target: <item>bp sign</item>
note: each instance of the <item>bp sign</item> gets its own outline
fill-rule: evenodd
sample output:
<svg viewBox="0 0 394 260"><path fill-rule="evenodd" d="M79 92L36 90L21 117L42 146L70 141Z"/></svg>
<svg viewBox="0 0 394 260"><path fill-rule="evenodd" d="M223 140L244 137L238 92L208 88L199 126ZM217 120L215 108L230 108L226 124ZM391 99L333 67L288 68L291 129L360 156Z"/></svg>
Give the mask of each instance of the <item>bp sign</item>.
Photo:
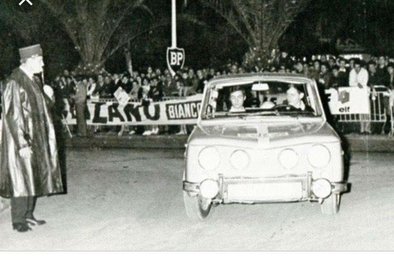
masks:
<svg viewBox="0 0 394 260"><path fill-rule="evenodd" d="M167 48L167 64L168 68L173 76L180 70L182 69L185 61L185 52L183 48L172 47L168 47L170 48Z"/></svg>

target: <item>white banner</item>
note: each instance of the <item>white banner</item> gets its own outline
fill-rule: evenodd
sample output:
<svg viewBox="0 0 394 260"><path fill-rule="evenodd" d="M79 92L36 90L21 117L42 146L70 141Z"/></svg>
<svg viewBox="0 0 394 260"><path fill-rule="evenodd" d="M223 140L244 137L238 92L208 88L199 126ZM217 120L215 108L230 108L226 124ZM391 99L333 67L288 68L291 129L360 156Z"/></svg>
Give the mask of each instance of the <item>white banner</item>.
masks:
<svg viewBox="0 0 394 260"><path fill-rule="evenodd" d="M332 88L324 91L326 92L328 98L330 111L333 115L356 114L370 114L370 107L369 90L365 89L361 89L357 87L341 87L337 90Z"/></svg>
<svg viewBox="0 0 394 260"><path fill-rule="evenodd" d="M168 125L191 124L196 124L201 104L202 94L197 94L197 95L186 97L182 99L168 101L152 102L142 104L139 102L130 102L125 105L121 105L119 102L88 100L87 107L89 112L87 116L87 124L90 125ZM63 113L66 124L76 124L75 110L70 108L69 102L65 99L66 105Z"/></svg>

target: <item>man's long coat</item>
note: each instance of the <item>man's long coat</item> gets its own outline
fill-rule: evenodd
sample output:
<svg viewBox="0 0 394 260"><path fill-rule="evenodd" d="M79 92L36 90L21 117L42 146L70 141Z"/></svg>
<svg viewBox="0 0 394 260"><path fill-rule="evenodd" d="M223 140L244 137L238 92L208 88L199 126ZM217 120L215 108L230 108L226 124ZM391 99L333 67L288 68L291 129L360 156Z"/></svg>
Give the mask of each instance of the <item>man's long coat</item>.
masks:
<svg viewBox="0 0 394 260"><path fill-rule="evenodd" d="M0 179L0 196L5 197L40 196L56 193L61 193L63 189L53 122L48 106L46 97L40 85L28 77L20 68L14 70L8 79L3 83L2 108L2 141ZM31 147L32 151L31 155L27 157L21 157L19 151L25 147Z"/></svg>

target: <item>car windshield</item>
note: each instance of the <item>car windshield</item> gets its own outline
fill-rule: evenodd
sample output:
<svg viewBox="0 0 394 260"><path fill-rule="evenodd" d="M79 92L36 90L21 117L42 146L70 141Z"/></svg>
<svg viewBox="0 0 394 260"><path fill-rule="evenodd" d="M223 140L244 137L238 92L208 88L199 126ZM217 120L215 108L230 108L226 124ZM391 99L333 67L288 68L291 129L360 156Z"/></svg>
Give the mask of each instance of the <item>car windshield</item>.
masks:
<svg viewBox="0 0 394 260"><path fill-rule="evenodd" d="M302 83L279 81L254 81L249 83L235 84L215 85L207 91L206 96L207 101L204 106L202 116L203 119L207 119L229 117L277 116L312 117L320 116L321 112L316 101L317 96L312 87L306 83Z"/></svg>

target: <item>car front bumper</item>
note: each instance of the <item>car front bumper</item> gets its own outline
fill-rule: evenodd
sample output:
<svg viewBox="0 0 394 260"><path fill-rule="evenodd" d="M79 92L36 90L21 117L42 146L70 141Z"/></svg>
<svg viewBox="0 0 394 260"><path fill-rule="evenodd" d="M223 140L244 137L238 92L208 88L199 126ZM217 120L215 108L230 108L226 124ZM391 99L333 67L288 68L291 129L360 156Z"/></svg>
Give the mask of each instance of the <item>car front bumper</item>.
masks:
<svg viewBox="0 0 394 260"><path fill-rule="evenodd" d="M238 177L226 178L220 174L218 179L213 181L217 182L217 194L212 198L212 201L220 203L247 203L270 202L312 201L322 202L324 198L316 196L312 187L317 180L312 180L312 173L301 176L295 175L275 177L265 178L256 178ZM345 192L348 190L348 184L345 182L330 182L325 179L329 184L330 190L326 197L333 193L337 194ZM196 195L201 194L201 183L195 183L184 181L183 184L183 190L191 195Z"/></svg>

